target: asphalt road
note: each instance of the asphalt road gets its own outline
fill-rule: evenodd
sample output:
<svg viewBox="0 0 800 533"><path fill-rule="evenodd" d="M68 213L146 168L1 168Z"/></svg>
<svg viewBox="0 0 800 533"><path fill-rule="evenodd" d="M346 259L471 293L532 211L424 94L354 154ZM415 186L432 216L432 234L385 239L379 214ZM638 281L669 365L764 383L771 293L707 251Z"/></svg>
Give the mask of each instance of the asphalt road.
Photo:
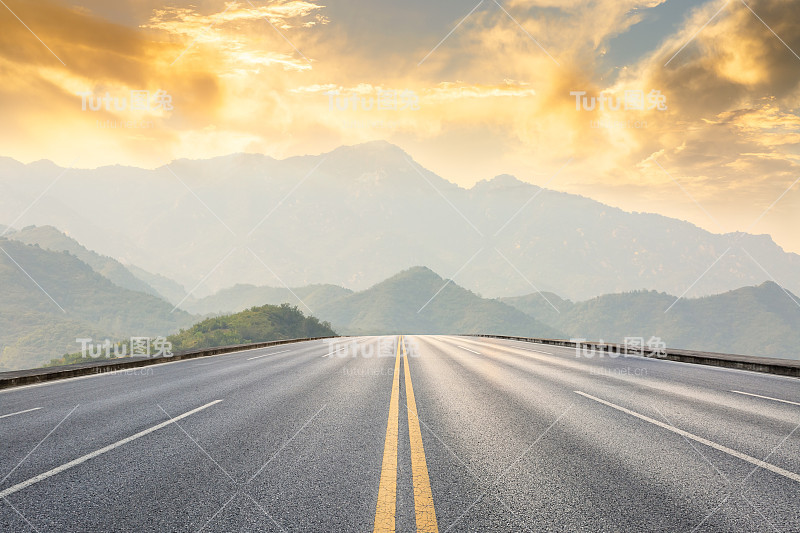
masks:
<svg viewBox="0 0 800 533"><path fill-rule="evenodd" d="M456 337L409 336L398 351L398 337L359 337L356 348L316 341L158 365L152 367L0 391L0 531L137 531L408 531L800 531L800 380L790 378L634 357L589 357L566 348L510 341Z"/></svg>

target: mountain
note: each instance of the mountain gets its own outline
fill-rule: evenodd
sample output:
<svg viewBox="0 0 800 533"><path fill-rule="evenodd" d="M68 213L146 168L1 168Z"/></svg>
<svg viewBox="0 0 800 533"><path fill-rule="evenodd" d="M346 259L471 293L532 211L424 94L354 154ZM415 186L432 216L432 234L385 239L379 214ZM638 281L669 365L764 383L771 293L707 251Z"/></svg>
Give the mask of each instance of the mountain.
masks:
<svg viewBox="0 0 800 533"><path fill-rule="evenodd" d="M101 255L89 250L64 233L51 226L29 226L17 231L7 234L8 238L27 244L36 245L43 249L59 252L67 252L89 265L93 270L107 278L115 284L120 287L153 295L160 296L156 290L145 282L135 276L124 266L113 258Z"/></svg>
<svg viewBox="0 0 800 533"><path fill-rule="evenodd" d="M176 304L184 300L187 295L186 289L180 283L161 275L151 273L134 265L127 265L126 268L136 277L154 289L162 297L171 303Z"/></svg>
<svg viewBox="0 0 800 533"><path fill-rule="evenodd" d="M194 318L182 310L171 311L174 307L158 297L120 287L68 252L57 252L44 249L36 245L27 245L15 240L0 239L0 285L3 289L0 295L0 369L28 368L79 348L76 338L120 339L132 336L150 336L165 335L191 324Z"/></svg>
<svg viewBox="0 0 800 533"><path fill-rule="evenodd" d="M296 338L335 336L336 334L327 323L322 323L313 316L306 316L295 307L285 304L278 306L266 305L249 309L235 314L206 319L189 328L169 337L169 341L173 343L173 350L195 349Z"/></svg>
<svg viewBox="0 0 800 533"><path fill-rule="evenodd" d="M677 297L664 293L645 291L606 295L578 303L561 300L553 295L547 295L560 312L553 311L539 294L501 299L506 303L575 338L582 338L622 343L625 337L660 337L668 347L793 359L800 359L800 298L782 288L773 282L766 282L758 286L745 287L717 295L693 299L684 298L676 302Z"/></svg>
<svg viewBox="0 0 800 533"><path fill-rule="evenodd" d="M575 305L572 301L565 299L554 293L548 292L539 292L522 296L499 298L499 300L520 310L531 317L535 317L539 320L547 324L554 324L558 322L562 313L570 309Z"/></svg>
<svg viewBox="0 0 800 533"><path fill-rule="evenodd" d="M713 234L686 222L652 214L626 212L583 197L540 188L507 175L477 183L471 190L462 188L417 165L402 149L381 141L354 146L342 147L325 154L277 159L255 154L238 154L204 160L179 160L152 170L118 166L69 170L69 180L52 183L64 170L46 160L25 165L6 160L0 175L0 213L25 213L24 223L58 227L92 250L178 281L198 299L235 284L300 286L325 283L362 291L403 269L423 264L445 275L457 277L459 284L490 298L526 294L534 287L580 301L599 295L645 289L692 296L710 295L770 280L770 274L789 290L800 294L800 255L785 252L766 235ZM27 211L44 189L48 192Z"/></svg>
<svg viewBox="0 0 800 533"><path fill-rule="evenodd" d="M203 315L239 312L250 307L267 304L278 304L287 303L297 306L311 309L353 293L349 290L335 285L315 285L293 288L258 287L246 284L238 284L232 287L221 290L214 294L201 299L189 299L180 306L191 313Z"/></svg>
<svg viewBox="0 0 800 533"><path fill-rule="evenodd" d="M150 273L134 265L124 265L110 257L100 255L88 249L66 234L51 226L29 226L17 231L9 231L8 238L28 244L35 244L47 250L68 252L89 265L97 272L107 278L120 287L161 297L174 304L183 300L187 293L186 289L178 283L164 276Z"/></svg>
<svg viewBox="0 0 800 533"><path fill-rule="evenodd" d="M510 306L495 300L484 299L452 282L448 282L426 267L415 267L404 271L364 291L348 295L315 308L315 315L331 323L342 334L383 334L406 333L426 334L447 333L485 333L558 337L560 333Z"/></svg>

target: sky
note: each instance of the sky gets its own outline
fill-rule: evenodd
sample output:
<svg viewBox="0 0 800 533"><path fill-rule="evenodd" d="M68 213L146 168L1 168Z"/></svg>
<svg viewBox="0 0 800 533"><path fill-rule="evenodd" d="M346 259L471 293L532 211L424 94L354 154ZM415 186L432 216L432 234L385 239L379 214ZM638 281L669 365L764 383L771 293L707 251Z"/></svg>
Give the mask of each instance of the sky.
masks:
<svg viewBox="0 0 800 533"><path fill-rule="evenodd" d="M800 115L800 22L795 1L571 0L406 1L354 0L332 3L319 0L157 2L149 0L3 0L0 10L0 114L0 154L26 163L46 158L66 167L89 168L117 164L154 168L178 158L205 158L237 152L263 153L277 158L326 152L340 146L382 139L398 145L425 167L464 187L503 173L548 188L584 195L630 211L654 212L686 220L716 233L739 231L770 234L785 250L800 253Z"/></svg>

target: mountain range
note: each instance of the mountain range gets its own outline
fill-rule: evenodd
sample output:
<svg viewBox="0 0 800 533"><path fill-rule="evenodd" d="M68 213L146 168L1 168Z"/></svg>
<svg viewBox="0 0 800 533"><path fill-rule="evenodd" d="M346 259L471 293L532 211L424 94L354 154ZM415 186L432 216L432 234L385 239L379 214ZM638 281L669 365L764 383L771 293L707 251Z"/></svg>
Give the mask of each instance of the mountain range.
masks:
<svg viewBox="0 0 800 533"><path fill-rule="evenodd" d="M30 226L17 231L9 231L9 237L16 241L27 244L34 245L47 250L61 252L66 252L90 266L97 273L107 278L116 285L129 290L142 292L156 296L162 295L149 284L119 262L111 257L101 255L89 250L76 241L52 226Z"/></svg>
<svg viewBox="0 0 800 533"><path fill-rule="evenodd" d="M264 298L265 303L276 304L285 301L300 306L306 304L314 316L331 323L342 334L445 333L486 333L565 339L578 338L623 344L625 337L642 338L647 341L656 336L671 348L754 355L792 359L800 358L800 298L772 282L740 288L720 294L697 298L683 298L657 291L635 291L605 295L584 301L574 302L552 293L532 293L524 296L495 299L483 298L424 267L413 267L361 292L344 291L340 288L321 286L286 289L236 287L199 300L199 306L222 313L234 313L249 306L255 293ZM301 301L293 296L308 295L315 297Z"/></svg>
<svg viewBox="0 0 800 533"><path fill-rule="evenodd" d="M52 251L10 239L0 238L0 328L0 370L32 367L78 349L77 338L92 338L96 341L122 339L134 336L155 336L167 334L192 324L197 318L145 290L137 291L119 285L67 251ZM92 259L97 268L102 268L119 283L128 284L132 281L111 263Z"/></svg>
<svg viewBox="0 0 800 533"><path fill-rule="evenodd" d="M187 343L197 342L197 331L206 335L220 320L201 321L206 316L238 313L268 304L288 304L307 311L310 320L325 320L340 334L447 333L489 333L539 337L603 339L610 342L622 342L624 337L660 337L669 347L740 353L797 359L800 342L800 298L771 282L701 298L680 298L653 290L611 294L576 302L549 292L499 299L486 299L425 267L410 267L367 289L358 291L332 285L315 285L292 288L237 285L200 299L184 298L185 310L173 306L136 273L144 271L90 251L54 228L26 228L0 240L0 285L5 289L0 300L0 370L35 366L77 349L76 338L123 340L133 336L168 335L184 329ZM253 333L248 325L246 331L227 327L225 335L250 339ZM177 284L160 275L146 274L160 286L176 288ZM228 322L242 325L238 318Z"/></svg>
<svg viewBox="0 0 800 533"><path fill-rule="evenodd" d="M710 295L774 280L795 293L800 292L800 255L784 252L768 235L714 234L686 222L654 214L625 212L584 197L548 190L504 174L466 190L425 169L399 148L383 141L335 149L331 153L278 160L263 155L239 154L204 160L179 160L152 170L117 166L89 170L64 169L46 161L24 164L0 157L0 213L24 213L23 224L54 225L100 254L176 281L157 288L158 292L177 304L181 285L199 299L236 284L296 287L322 283L361 291L403 270L419 264L457 280L461 286L487 297L519 296L538 288L577 301L605 294L647 289L692 297ZM137 277L155 289L158 281L138 272Z"/></svg>
<svg viewBox="0 0 800 533"><path fill-rule="evenodd" d="M203 160L179 160L152 170L118 166L89 170L60 168L47 160L26 164L0 157L0 213L22 214L0 226L0 282L5 290L0 300L0 369L32 366L75 350L75 338L118 339L171 334L211 316L239 312L262 305L288 303L332 325L340 333L500 333L531 336L582 337L620 342L626 336L660 336L672 347L796 358L800 321L800 255L785 252L766 235L714 234L686 222L654 214L626 212L583 197L545 189L503 174L465 190L425 169L399 148L383 141L335 149L331 153L280 160L257 154L239 154Z"/></svg>
<svg viewBox="0 0 800 533"><path fill-rule="evenodd" d="M582 302L572 302L551 294L530 294L522 297L502 298L503 302L512 306L550 326L569 333L570 337L621 343L628 337L642 338L646 341L653 337L661 338L671 348L756 355L800 360L800 298L772 282L765 282L758 286L744 287L716 295L690 299L653 291L637 291L626 293L605 295Z"/></svg>
<svg viewBox="0 0 800 533"><path fill-rule="evenodd" d="M451 281L445 280L427 267L414 267L397 274L365 290L357 292L333 285L316 285L292 288L258 287L247 285L237 285L201 299L194 300L183 305L187 310L197 313L226 314L240 312L255 305L289 303L297 306L334 325L339 333L351 335L368 334L391 334L413 331L420 334L453 332L478 333L487 330L516 335L547 336L553 337L562 335L558 330L537 321L515 307L493 299L485 299Z"/></svg>
<svg viewBox="0 0 800 533"><path fill-rule="evenodd" d="M411 332L422 334L433 334L449 332L468 333L479 333L491 331L497 334L558 338L563 334L513 307L496 300L482 298L470 291L442 278L427 267L415 267L404 271L366 290L334 299L314 309L316 316L331 323L339 332L353 335L368 334L389 334Z"/></svg>

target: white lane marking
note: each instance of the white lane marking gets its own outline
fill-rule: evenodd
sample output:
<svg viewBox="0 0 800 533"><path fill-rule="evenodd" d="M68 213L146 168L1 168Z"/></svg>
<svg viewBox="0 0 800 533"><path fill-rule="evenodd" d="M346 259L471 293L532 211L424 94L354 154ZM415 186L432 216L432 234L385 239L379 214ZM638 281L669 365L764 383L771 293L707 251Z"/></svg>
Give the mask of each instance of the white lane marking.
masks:
<svg viewBox="0 0 800 533"><path fill-rule="evenodd" d="M546 352L538 350L531 349L525 348L518 348L520 349L531 352L548 355L554 355L554 354L550 352Z"/></svg>
<svg viewBox="0 0 800 533"><path fill-rule="evenodd" d="M0 419L17 415L41 409L40 407L36 407L38 408L34 408L21 411L4 415L0 416Z"/></svg>
<svg viewBox="0 0 800 533"><path fill-rule="evenodd" d="M272 348L276 346L280 346L281 345L277 345L273 346L266 346L268 347L255 348L243 350L233 352L229 352L220 354L216 354L211 356L202 356L205 357L215 357L221 355L232 355L241 354L254 351L259 351Z"/></svg>
<svg viewBox="0 0 800 533"><path fill-rule="evenodd" d="M215 400L169 420L161 423L83 456L22 482L0 491L0 499L4 498L39 482L108 452L123 445L156 431L205 409L222 401L223 400Z"/></svg>
<svg viewBox="0 0 800 533"><path fill-rule="evenodd" d="M552 353L514 345L508 346L496 343L494 344L486 342L474 341L477 344L481 344L485 346L489 346L495 348L503 349L504 348L513 349L517 349L532 352L548 355L556 355ZM550 347L551 345L547 345L539 343L525 343L530 344L546 346Z"/></svg>
<svg viewBox="0 0 800 533"><path fill-rule="evenodd" d="M18 462L16 466L9 471L0 481L0 485L2 485L35 451L70 417L80 405L79 403L63 417L55 427L49 431L45 437L38 442L25 456L22 460Z"/></svg>
<svg viewBox="0 0 800 533"><path fill-rule="evenodd" d="M349 346L348 347L344 347L333 351L323 355L320 357L327 357L334 354L344 350L348 348Z"/></svg>
<svg viewBox="0 0 800 533"><path fill-rule="evenodd" d="M646 416L599 398L590 395L581 391L574 391L575 393L602 404L668 430L684 437L708 446L785 477L794 481L800 483L800 474L788 471L777 466L714 442L685 431L665 423Z"/></svg>
<svg viewBox="0 0 800 533"><path fill-rule="evenodd" d="M248 361L251 360L258 359L272 355L275 355L288 352L292 350L282 350L284 351L275 352L253 357L247 359Z"/></svg>
<svg viewBox="0 0 800 533"><path fill-rule="evenodd" d="M458 347L467 351L471 352L475 354L481 355L481 353L470 349L460 345L455 345Z"/></svg>
<svg viewBox="0 0 800 533"><path fill-rule="evenodd" d="M766 396L750 393L734 390L729 391L731 392L744 395L746 395L760 398L785 403L800 406L800 403L781 399Z"/></svg>

